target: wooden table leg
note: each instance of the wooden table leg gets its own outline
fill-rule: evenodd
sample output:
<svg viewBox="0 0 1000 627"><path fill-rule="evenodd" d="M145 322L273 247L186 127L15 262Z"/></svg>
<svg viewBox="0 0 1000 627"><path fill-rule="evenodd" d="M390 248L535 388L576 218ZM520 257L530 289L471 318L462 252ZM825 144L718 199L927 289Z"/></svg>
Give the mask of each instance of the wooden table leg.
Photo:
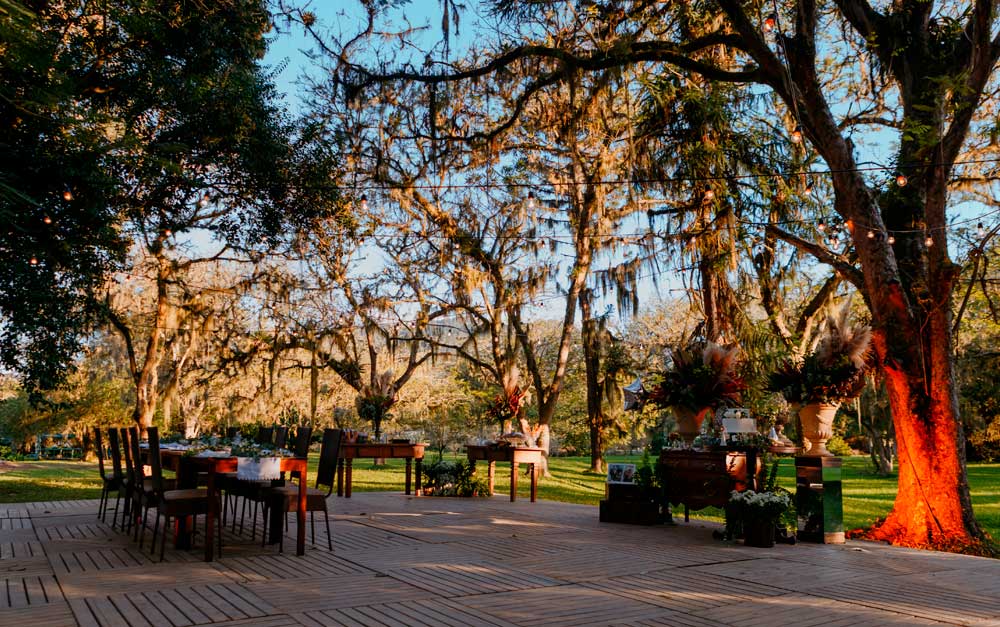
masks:
<svg viewBox="0 0 1000 627"><path fill-rule="evenodd" d="M532 503L536 502L537 492L537 487L538 465L533 463L530 466L531 477L530 496L530 500Z"/></svg>
<svg viewBox="0 0 1000 627"><path fill-rule="evenodd" d="M417 458L416 461L415 493L416 496L422 496L422 458Z"/></svg>
<svg viewBox="0 0 1000 627"><path fill-rule="evenodd" d="M489 496L494 496L495 474L495 467L496 463L493 461L488 461L488 482Z"/></svg>
<svg viewBox="0 0 1000 627"><path fill-rule="evenodd" d="M517 478L519 467L519 463L513 460L511 464L510 497L510 501L513 502L516 500L517 490Z"/></svg>
<svg viewBox="0 0 1000 627"><path fill-rule="evenodd" d="M206 483L206 489L208 501L206 515L206 536L204 540L205 546L205 561L209 562L213 561L215 544L214 537L214 528L216 512L215 475L214 464L209 464Z"/></svg>
<svg viewBox="0 0 1000 627"><path fill-rule="evenodd" d="M337 459L337 496L342 497L344 493L343 487L344 479L344 458Z"/></svg>
<svg viewBox="0 0 1000 627"><path fill-rule="evenodd" d="M412 458L407 457L405 460L405 494L409 495L411 491L412 469Z"/></svg>
<svg viewBox="0 0 1000 627"><path fill-rule="evenodd" d="M301 466L298 501L297 516L297 538L296 555L300 556L304 555L305 550L306 524L307 488L307 463L303 462Z"/></svg>
<svg viewBox="0 0 1000 627"><path fill-rule="evenodd" d="M344 494L345 498L350 498L352 494L352 473L353 459L347 458L345 461L345 481Z"/></svg>

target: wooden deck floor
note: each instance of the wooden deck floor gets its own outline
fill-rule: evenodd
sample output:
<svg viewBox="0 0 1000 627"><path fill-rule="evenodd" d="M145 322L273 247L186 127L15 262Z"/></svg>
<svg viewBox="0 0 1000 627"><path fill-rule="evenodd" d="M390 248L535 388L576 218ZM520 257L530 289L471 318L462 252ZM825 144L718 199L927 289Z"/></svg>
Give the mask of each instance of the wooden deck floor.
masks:
<svg viewBox="0 0 1000 627"><path fill-rule="evenodd" d="M224 558L211 564L200 561L201 551L168 551L164 563L156 562L127 538L96 520L96 500L0 505L0 626L71 625L256 625L277 627L286 625L571 626L592 625L669 626L752 625L1000 625L1000 561L855 543L844 546L801 545L756 549L712 541L710 527L697 524L650 528L598 524L596 508L549 502L413 498L395 494L366 494L332 500L334 552L327 551L324 525L317 524L317 542L302 558L226 533ZM294 547L294 525L285 546Z"/></svg>

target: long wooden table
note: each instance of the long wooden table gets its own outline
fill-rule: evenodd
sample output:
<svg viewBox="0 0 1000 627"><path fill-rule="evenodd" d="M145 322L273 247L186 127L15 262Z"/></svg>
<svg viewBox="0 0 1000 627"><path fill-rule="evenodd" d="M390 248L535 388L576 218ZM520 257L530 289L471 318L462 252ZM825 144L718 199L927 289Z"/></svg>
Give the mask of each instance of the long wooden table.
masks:
<svg viewBox="0 0 1000 627"><path fill-rule="evenodd" d="M502 447L467 445L467 457L474 471L476 461L488 461L488 470L487 474L490 496L494 493L495 466L497 462L509 462L511 466L510 497L511 502L516 501L517 487L517 480L519 465L523 463L530 466L531 485L530 492L530 501L535 503L537 495L537 483L538 473L543 461L543 450L535 448Z"/></svg>
<svg viewBox="0 0 1000 627"><path fill-rule="evenodd" d="M209 501L206 525L205 561L212 561L214 553L214 527L218 513L216 509L217 497L215 483L215 474L223 472L236 472L238 463L236 457L209 457L189 456L179 450L161 449L160 456L163 467L173 470L176 474L178 488L193 488L197 486L198 472L206 472L206 487ZM297 532L296 555L304 555L305 549L306 506L307 484L307 458L281 458L281 472L299 472L299 488L297 514ZM284 516L283 508L271 507L268 542L272 544L278 543L283 532ZM180 520L178 531L178 548L190 547L190 532L186 527L186 521Z"/></svg>
<svg viewBox="0 0 1000 627"><path fill-rule="evenodd" d="M402 443L341 443L337 471L337 495L350 498L352 491L352 472L353 460L359 458L401 458L406 460L405 477L405 494L410 495L414 459L416 463L416 494L420 496L422 480L422 462L426 445L422 444Z"/></svg>

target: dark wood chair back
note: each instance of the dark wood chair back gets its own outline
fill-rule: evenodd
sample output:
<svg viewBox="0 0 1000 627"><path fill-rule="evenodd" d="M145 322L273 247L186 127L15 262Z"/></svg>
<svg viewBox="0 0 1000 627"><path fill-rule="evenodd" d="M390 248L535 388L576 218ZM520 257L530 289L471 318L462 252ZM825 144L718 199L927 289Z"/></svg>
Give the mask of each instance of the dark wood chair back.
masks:
<svg viewBox="0 0 1000 627"><path fill-rule="evenodd" d="M126 477L129 485L133 485L135 476L133 459L130 440L130 430L127 428L121 428L120 433L125 462Z"/></svg>
<svg viewBox="0 0 1000 627"><path fill-rule="evenodd" d="M131 455L133 463L134 475L137 484L140 488L145 478L145 473L143 459L141 454L139 428L136 426L129 428L129 437L131 444Z"/></svg>
<svg viewBox="0 0 1000 627"><path fill-rule="evenodd" d="M324 433L319 463L317 473L316 486L318 490L321 485L329 486L329 493L332 493L336 480L336 472L339 456L339 452L342 434L342 429L326 428Z"/></svg>
<svg viewBox="0 0 1000 627"><path fill-rule="evenodd" d="M235 438L239 432L238 428L234 426L231 426L226 428L226 438L231 440Z"/></svg>
<svg viewBox="0 0 1000 627"><path fill-rule="evenodd" d="M120 435L117 429L113 428L109 428L108 432L110 449L110 453L112 460L113 477L120 479L123 477L121 457Z"/></svg>
<svg viewBox="0 0 1000 627"><path fill-rule="evenodd" d="M160 448L157 427L148 427L147 432L149 448L149 457L151 469L151 477L152 489L155 494L159 495L163 495L163 484L162 463L160 457Z"/></svg>
<svg viewBox="0 0 1000 627"><path fill-rule="evenodd" d="M282 449L286 448L289 427L285 426L276 426L274 429L274 442L275 448Z"/></svg>
<svg viewBox="0 0 1000 627"><path fill-rule="evenodd" d="M294 447L294 454L298 457L308 457L309 448L311 439L312 427L300 426L296 432Z"/></svg>
<svg viewBox="0 0 1000 627"><path fill-rule="evenodd" d="M103 441L100 428L95 428L95 443L98 459L100 477L104 480L106 480L105 459L105 453Z"/></svg>
<svg viewBox="0 0 1000 627"><path fill-rule="evenodd" d="M258 431L256 441L259 444L271 444L273 439L274 427L265 427L261 426Z"/></svg>

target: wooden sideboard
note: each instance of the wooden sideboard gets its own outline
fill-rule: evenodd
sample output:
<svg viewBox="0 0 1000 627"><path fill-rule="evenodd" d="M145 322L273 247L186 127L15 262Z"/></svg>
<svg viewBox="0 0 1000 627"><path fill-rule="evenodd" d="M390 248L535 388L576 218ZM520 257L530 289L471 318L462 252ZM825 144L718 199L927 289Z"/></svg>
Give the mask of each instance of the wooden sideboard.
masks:
<svg viewBox="0 0 1000 627"><path fill-rule="evenodd" d="M763 478L763 466L754 450L738 450L722 449L714 450L668 449L661 452L659 463L662 467L666 497L672 505L684 505L685 521L689 521L689 509L696 510L711 506L724 507L733 490L757 489ZM747 468L755 468L757 472L749 473Z"/></svg>

